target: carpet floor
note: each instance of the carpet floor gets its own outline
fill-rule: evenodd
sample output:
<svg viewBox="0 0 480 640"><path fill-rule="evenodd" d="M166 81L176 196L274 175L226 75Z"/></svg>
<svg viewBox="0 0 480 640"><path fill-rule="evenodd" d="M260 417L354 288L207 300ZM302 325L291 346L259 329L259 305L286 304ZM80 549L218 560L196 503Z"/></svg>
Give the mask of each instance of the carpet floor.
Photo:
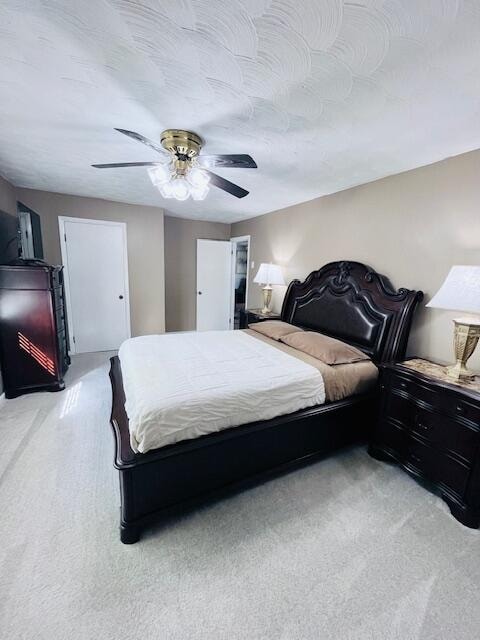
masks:
<svg viewBox="0 0 480 640"><path fill-rule="evenodd" d="M480 534L458 524L439 499L394 467L371 459L363 448L353 449L285 474L147 530L137 545L123 546L118 538L119 496L117 475L113 467L113 441L109 425L110 401L107 354L77 355L67 377L67 389L60 393L31 395L4 402L0 408L0 638L7 640L116 640L120 639L201 640L444 640L480 639Z"/></svg>

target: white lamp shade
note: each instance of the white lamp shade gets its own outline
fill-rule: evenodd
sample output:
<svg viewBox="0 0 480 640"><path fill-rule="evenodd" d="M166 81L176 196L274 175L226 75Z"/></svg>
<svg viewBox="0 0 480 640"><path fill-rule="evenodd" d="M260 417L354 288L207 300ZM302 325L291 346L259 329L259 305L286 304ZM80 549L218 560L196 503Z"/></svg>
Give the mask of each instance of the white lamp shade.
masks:
<svg viewBox="0 0 480 640"><path fill-rule="evenodd" d="M464 266L458 265L452 267L444 282L439 290L426 306L428 307L476 313L480 313L480 266Z"/></svg>
<svg viewBox="0 0 480 640"><path fill-rule="evenodd" d="M253 282L266 285L284 285L285 283L281 267L270 263L261 263Z"/></svg>

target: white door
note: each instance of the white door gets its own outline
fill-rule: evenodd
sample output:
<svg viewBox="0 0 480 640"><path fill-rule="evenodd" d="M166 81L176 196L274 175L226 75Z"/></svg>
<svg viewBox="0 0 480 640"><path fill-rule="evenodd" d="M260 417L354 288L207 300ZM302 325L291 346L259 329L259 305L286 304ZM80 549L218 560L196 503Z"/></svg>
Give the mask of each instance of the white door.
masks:
<svg viewBox="0 0 480 640"><path fill-rule="evenodd" d="M231 328L231 245L230 241L197 240L197 311L196 315L198 331L213 330L227 330Z"/></svg>
<svg viewBox="0 0 480 640"><path fill-rule="evenodd" d="M126 224L105 221L60 217L59 222L63 263L65 267L65 282L71 349L73 353L79 353L112 350L118 349L121 343L130 336L128 281L128 270L126 246Z"/></svg>

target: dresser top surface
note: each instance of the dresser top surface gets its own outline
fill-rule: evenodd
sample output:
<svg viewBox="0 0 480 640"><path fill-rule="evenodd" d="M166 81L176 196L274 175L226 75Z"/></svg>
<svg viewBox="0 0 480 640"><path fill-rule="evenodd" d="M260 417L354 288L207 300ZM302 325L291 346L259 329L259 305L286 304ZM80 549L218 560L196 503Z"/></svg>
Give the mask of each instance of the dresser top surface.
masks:
<svg viewBox="0 0 480 640"><path fill-rule="evenodd" d="M468 392L480 395L480 376L476 376L471 380L455 380L448 376L445 366L420 358L414 358L390 366L403 372L406 368L410 372L416 373L422 376L430 379L434 382L446 385L455 390Z"/></svg>

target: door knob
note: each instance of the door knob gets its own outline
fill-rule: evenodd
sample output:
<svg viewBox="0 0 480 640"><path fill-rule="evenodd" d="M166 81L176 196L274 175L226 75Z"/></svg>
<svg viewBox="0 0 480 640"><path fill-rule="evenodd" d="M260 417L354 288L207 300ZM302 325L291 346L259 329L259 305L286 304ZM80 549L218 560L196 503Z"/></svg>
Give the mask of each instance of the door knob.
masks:
<svg viewBox="0 0 480 640"><path fill-rule="evenodd" d="M125 297L123 295L119 295L119 299L121 300Z"/></svg>
<svg viewBox="0 0 480 640"><path fill-rule="evenodd" d="M198 291L198 295L202 295L202 292L200 291Z"/></svg>

